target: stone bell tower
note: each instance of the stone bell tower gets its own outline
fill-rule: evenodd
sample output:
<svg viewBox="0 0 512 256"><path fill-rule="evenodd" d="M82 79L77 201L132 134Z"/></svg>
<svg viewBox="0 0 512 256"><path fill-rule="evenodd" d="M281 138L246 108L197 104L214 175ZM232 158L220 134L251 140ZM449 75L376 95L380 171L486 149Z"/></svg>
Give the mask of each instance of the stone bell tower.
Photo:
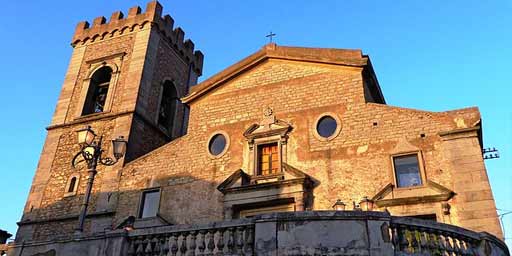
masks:
<svg viewBox="0 0 512 256"><path fill-rule="evenodd" d="M157 1L148 3L144 13L139 6L131 8L126 16L121 12L114 12L108 21L102 16L95 19L91 25L87 22L80 22L77 26L71 44L74 49L51 124L47 127L48 133L17 234L16 241L43 240L59 235L72 234L76 225L81 202L83 198L87 176L85 168L71 168L71 159L78 150L75 131L87 125L106 140L121 136L128 138L127 154L120 163L110 167L99 167L93 188L91 201L85 225L85 232L95 232L113 228L112 217L116 211L119 170L123 165L186 133L188 114L188 108L179 101L197 81L202 72L203 56L200 51L194 51L194 43L190 40L185 40L182 28L173 28L173 19L168 15L162 16L162 7ZM110 145L106 145L106 153L111 154Z"/></svg>

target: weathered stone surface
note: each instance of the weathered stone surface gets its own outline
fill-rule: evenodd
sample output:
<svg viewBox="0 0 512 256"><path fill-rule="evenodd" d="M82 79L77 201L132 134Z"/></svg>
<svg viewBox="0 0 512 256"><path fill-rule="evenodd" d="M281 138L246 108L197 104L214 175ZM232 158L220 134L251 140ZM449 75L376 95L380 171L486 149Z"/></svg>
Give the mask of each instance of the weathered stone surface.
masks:
<svg viewBox="0 0 512 256"><path fill-rule="evenodd" d="M283 199L297 210L330 210L338 198L347 204L348 210L364 196L391 203L376 209L400 216L435 215L437 220L477 231L486 231L503 238L481 151L480 113L476 107L443 112L429 112L386 105L368 56L357 50L286 47L270 44L216 75L195 86L202 67L202 53L195 51L192 41L183 41L184 31L168 27L174 23L170 17L161 18L161 5L152 1L143 13L139 7L132 8L127 18L116 12L108 23L99 18L90 29L86 23L79 24L73 39L74 51L41 156L17 235L16 242L68 238L73 236L86 184L86 168L72 169L70 161L79 148L75 140L75 131L88 124L107 141L121 135L129 139L127 156L119 163L110 167L99 166L84 232L89 235L114 229L130 216L139 217L142 190L160 188L159 223L193 224L217 221L237 216L236 211L247 208L265 207L279 199ZM279 166L290 166L307 176L312 184L285 185L294 175L258 179L260 183L283 182L265 191L253 184L254 190L225 195L216 188L238 169L257 179L256 144L266 142L279 143ZM111 101L107 111L86 116L81 115L92 72L103 64L115 69L108 97ZM394 154L416 153L420 159L422 186L397 189L392 161ZM321 222L279 226L269 223L269 227L284 233L274 241L266 238L255 245L278 243L281 238L287 252L318 250L315 241L293 236L285 230L305 231L322 227ZM168 132L157 124L164 81L172 81L182 102L175 110L176 124ZM263 112L272 108L272 117L262 123L282 127L268 120L278 120L286 124L286 132L256 139L245 133L255 124L261 124ZM383 222L367 222L372 228L369 237L343 246L358 250L366 245L377 250L390 250L387 241L378 238ZM330 138L321 138L316 130L318 120L325 115L331 115L339 123L335 133ZM218 132L226 135L228 144L224 153L213 157L208 151L209 139ZM66 185L71 176L79 178L77 193L66 197ZM318 234L316 241L329 238L334 229L327 227L325 234ZM111 154L110 145L105 142L105 154Z"/></svg>

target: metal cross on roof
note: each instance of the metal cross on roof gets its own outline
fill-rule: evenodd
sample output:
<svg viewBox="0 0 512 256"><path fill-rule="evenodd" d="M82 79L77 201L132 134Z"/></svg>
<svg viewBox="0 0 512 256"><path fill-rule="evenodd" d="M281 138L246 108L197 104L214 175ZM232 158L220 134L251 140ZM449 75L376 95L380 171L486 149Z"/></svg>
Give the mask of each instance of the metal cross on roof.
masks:
<svg viewBox="0 0 512 256"><path fill-rule="evenodd" d="M275 35L276 37L276 34L271 31L270 32L268 35L265 36L269 38L269 42L272 43L272 40Z"/></svg>

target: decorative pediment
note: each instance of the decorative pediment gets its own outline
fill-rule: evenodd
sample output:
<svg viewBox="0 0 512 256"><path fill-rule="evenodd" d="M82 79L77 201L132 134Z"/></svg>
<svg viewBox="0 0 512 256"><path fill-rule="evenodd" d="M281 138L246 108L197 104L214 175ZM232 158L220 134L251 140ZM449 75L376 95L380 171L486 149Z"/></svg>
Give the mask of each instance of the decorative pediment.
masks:
<svg viewBox="0 0 512 256"><path fill-rule="evenodd" d="M390 183L383 187L378 193L373 196L372 200L376 203L378 207L383 207L401 205L425 203L438 202L446 201L452 198L456 194L453 191L439 184L432 181L428 180L425 185L427 186L411 189L401 189L397 190L394 185Z"/></svg>
<svg viewBox="0 0 512 256"><path fill-rule="evenodd" d="M285 163L283 163L283 172L269 176L251 176L240 169L236 171L232 174L217 187L219 191L225 194L231 191L238 191L248 189L258 189L273 186L279 186L289 184L303 184L305 188L309 188L313 186L314 182L312 178L300 170Z"/></svg>
<svg viewBox="0 0 512 256"><path fill-rule="evenodd" d="M241 169L239 169L232 174L217 187L218 190L222 192L229 188L236 187L244 186L245 185L250 184L250 176Z"/></svg>
<svg viewBox="0 0 512 256"><path fill-rule="evenodd" d="M286 138L287 133L291 131L293 127L288 123L282 120L278 120L275 116L273 111L271 107L266 107L263 111L263 119L258 123L251 125L243 134L244 136L249 142L251 145L255 139L269 137L279 135L282 139ZM282 142L286 142L283 139Z"/></svg>

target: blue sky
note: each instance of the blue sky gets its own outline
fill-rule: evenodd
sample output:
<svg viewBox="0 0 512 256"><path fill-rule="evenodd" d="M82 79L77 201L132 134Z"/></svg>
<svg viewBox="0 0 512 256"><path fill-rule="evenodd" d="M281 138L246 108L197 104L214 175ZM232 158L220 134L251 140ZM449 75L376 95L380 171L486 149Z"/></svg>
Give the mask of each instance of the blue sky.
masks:
<svg viewBox="0 0 512 256"><path fill-rule="evenodd" d="M512 57L512 34L510 28L512 21L512 0L497 1L419 1L414 0L380 1L335 0L313 1L173 1L163 0L164 12L172 15L176 23L205 55L203 80L257 50L267 42L266 34L271 30L277 34L276 42L281 45L361 49L370 56L385 97L388 104L433 111L441 111L478 105L482 115L485 147L498 147L502 158L485 161L498 209L512 211L512 142L512 113L509 96L512 92L509 61ZM77 22L103 15L109 18L112 11L121 10L127 15L128 8L137 4L145 8L146 1L116 1L90 0L86 1L4 1L0 18L0 73L2 126L0 132L2 164L1 163L2 210L0 214L0 228L14 233L25 202L46 134L45 128L50 122L72 50L69 44ZM504 218L508 246L512 245L512 213Z"/></svg>

